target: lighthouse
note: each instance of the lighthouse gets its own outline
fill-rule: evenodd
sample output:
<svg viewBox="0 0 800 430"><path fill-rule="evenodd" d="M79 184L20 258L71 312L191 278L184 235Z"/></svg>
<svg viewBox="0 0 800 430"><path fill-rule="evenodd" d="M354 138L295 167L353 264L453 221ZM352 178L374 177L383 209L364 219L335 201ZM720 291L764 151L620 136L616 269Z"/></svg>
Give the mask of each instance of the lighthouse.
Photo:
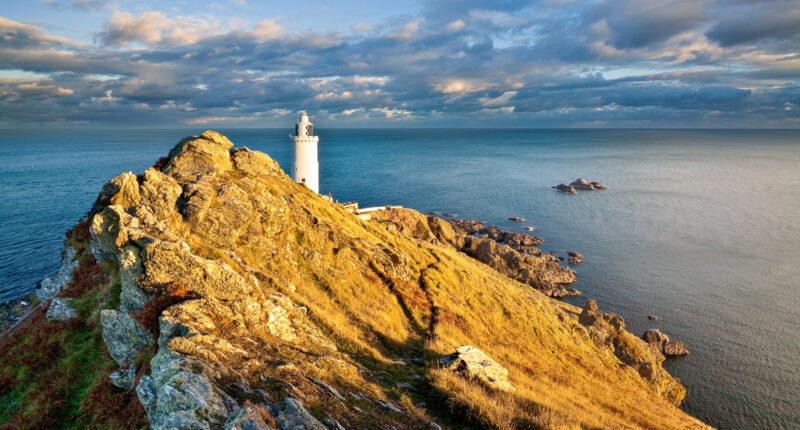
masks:
<svg viewBox="0 0 800 430"><path fill-rule="evenodd" d="M319 193L319 173L318 152L317 148L319 138L313 134L313 125L309 120L308 115L303 111L299 122L295 127L295 134L292 138L295 146L294 174L293 177L295 182L304 184L315 193Z"/></svg>

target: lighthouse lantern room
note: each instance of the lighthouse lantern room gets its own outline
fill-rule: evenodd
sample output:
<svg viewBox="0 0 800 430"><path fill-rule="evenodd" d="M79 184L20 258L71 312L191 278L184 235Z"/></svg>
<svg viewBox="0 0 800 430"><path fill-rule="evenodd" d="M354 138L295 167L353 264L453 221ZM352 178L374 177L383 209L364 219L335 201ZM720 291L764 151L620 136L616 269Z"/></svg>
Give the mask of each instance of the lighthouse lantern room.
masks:
<svg viewBox="0 0 800 430"><path fill-rule="evenodd" d="M319 175L318 152L317 147L319 138L313 134L313 125L309 120L308 115L303 111L299 123L296 124L295 130L295 134L292 138L294 142L295 154L293 179L297 182L305 185L316 193L319 193Z"/></svg>

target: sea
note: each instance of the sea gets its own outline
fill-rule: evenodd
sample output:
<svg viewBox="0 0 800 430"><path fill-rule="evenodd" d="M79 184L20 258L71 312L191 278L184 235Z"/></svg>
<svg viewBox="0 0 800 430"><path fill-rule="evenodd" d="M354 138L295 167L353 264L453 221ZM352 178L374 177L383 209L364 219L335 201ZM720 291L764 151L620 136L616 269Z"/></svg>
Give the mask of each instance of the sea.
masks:
<svg viewBox="0 0 800 430"><path fill-rule="evenodd" d="M428 212L450 212L461 218L483 220L509 230L522 232L525 226L534 227L546 251L583 253L585 262L577 267L577 287L584 295L567 300L580 307L586 299L596 299L601 309L624 317L628 329L637 335L653 327L684 343L692 354L666 361L665 367L682 381L689 391L683 409L709 424L725 429L800 428L800 130L600 130L476 129L319 129L320 189L340 201L357 201L362 207L395 204ZM65 232L86 214L104 183L121 172L141 173L182 138L204 130L96 130L52 129L44 130L5 130L0 133L0 302L26 294L58 266ZM293 152L288 129L220 129L237 145L265 152L290 171ZM582 177L606 185L608 190L564 194L550 188ZM522 223L507 220L512 216L526 218Z"/></svg>

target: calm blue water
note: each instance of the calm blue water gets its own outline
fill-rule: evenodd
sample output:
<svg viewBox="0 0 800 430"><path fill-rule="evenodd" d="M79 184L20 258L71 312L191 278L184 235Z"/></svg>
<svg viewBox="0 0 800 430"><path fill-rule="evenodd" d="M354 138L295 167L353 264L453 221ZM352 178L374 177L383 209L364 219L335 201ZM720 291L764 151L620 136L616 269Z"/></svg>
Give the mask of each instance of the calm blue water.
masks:
<svg viewBox="0 0 800 430"><path fill-rule="evenodd" d="M356 200L363 206L393 203L428 211L448 211L520 231L523 225L535 225L546 250L583 252L586 262L578 268L578 284L585 297L572 300L580 306L585 298L596 298L602 309L620 314L635 334L654 326L687 344L693 354L667 364L689 389L685 410L709 423L724 428L797 428L800 417L800 197L800 131L411 130L320 130L320 134L321 188L341 201ZM43 276L56 269L64 232L86 213L104 182L122 171L142 172L181 138L203 130L57 131L4 131L0 143L0 302L30 291ZM287 169L293 153L285 130L221 130L237 144L267 152ZM563 195L548 187L579 177L601 181L609 191ZM505 220L509 216L524 216L529 222L520 225ZM660 315L662 322L648 322L647 314Z"/></svg>

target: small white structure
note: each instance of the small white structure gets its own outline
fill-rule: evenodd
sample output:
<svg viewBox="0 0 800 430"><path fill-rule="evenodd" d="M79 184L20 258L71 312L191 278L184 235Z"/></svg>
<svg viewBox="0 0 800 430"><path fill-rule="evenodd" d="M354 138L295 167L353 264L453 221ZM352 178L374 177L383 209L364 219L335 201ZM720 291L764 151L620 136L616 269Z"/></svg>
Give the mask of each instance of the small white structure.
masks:
<svg viewBox="0 0 800 430"><path fill-rule="evenodd" d="M294 136L290 136L294 142L295 147L295 155L293 175L295 182L304 184L315 193L319 193L318 136L314 136L313 131L313 125L309 120L308 115L303 111L299 123L296 124Z"/></svg>

